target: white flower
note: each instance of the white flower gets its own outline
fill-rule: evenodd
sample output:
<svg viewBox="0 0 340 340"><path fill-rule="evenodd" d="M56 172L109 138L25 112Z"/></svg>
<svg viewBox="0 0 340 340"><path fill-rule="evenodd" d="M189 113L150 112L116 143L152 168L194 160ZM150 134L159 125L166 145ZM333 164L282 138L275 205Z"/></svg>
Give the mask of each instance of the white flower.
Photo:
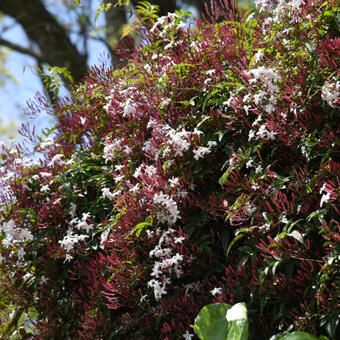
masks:
<svg viewBox="0 0 340 340"><path fill-rule="evenodd" d="M185 239L185 237L181 236L179 237L174 238L174 242L175 244L179 243L182 244L182 243Z"/></svg>
<svg viewBox="0 0 340 340"><path fill-rule="evenodd" d="M42 274L40 281L40 285L46 284L49 279L47 278L43 275Z"/></svg>
<svg viewBox="0 0 340 340"><path fill-rule="evenodd" d="M194 135L197 135L198 136L204 133L196 128L193 129L195 130L191 133Z"/></svg>
<svg viewBox="0 0 340 340"><path fill-rule="evenodd" d="M194 156L195 159L198 160L201 158L204 158L204 155L211 153L211 149L208 147L198 147L198 149L197 150L193 150Z"/></svg>
<svg viewBox="0 0 340 340"><path fill-rule="evenodd" d="M57 165L61 165L61 166L65 164L65 161L61 159L64 158L64 155L60 154L56 154L48 164L49 167L54 167L57 163Z"/></svg>
<svg viewBox="0 0 340 340"><path fill-rule="evenodd" d="M69 254L66 254L65 258L64 263L67 262L71 261L73 258L73 256Z"/></svg>
<svg viewBox="0 0 340 340"><path fill-rule="evenodd" d="M161 103L160 106L161 110L162 109L166 106L167 106L171 103L171 99L169 98L164 99Z"/></svg>
<svg viewBox="0 0 340 340"><path fill-rule="evenodd" d="M298 10L302 4L303 5L305 3L304 0L292 0L288 3L288 7L289 5L292 9L293 10Z"/></svg>
<svg viewBox="0 0 340 340"><path fill-rule="evenodd" d="M237 303L228 310L227 309L226 317L227 321L230 321L243 319L247 319L247 309L244 303Z"/></svg>
<svg viewBox="0 0 340 340"><path fill-rule="evenodd" d="M86 124L87 120L86 118L82 117L80 117L81 124L84 125Z"/></svg>
<svg viewBox="0 0 340 340"><path fill-rule="evenodd" d="M153 279L148 282L148 286L154 289L154 295L156 300L160 300L162 296L167 294L165 283L164 282L162 286L161 283L161 282L157 280Z"/></svg>
<svg viewBox="0 0 340 340"><path fill-rule="evenodd" d="M44 177L48 177L52 176L52 173L48 172L40 172L40 176L46 178Z"/></svg>
<svg viewBox="0 0 340 340"><path fill-rule="evenodd" d="M169 179L170 184L170 188L171 186L172 188L177 186L179 182L179 179L176 177L171 177L173 178Z"/></svg>
<svg viewBox="0 0 340 340"><path fill-rule="evenodd" d="M251 141L251 138L252 140L255 136L255 134L254 130L250 130L249 133L248 137L248 141Z"/></svg>
<svg viewBox="0 0 340 340"><path fill-rule="evenodd" d="M125 176L118 176L114 178L115 182L115 183L119 183L124 177Z"/></svg>
<svg viewBox="0 0 340 340"><path fill-rule="evenodd" d="M263 170L262 166L260 165L258 165L255 170L256 175L257 174L260 174Z"/></svg>
<svg viewBox="0 0 340 340"><path fill-rule="evenodd" d="M69 215L74 219L76 215L76 211L77 207L75 203L71 202L70 206Z"/></svg>
<svg viewBox="0 0 340 340"><path fill-rule="evenodd" d="M267 133L267 130L265 125L264 124L260 126L259 131L256 132L256 135L262 138L266 137Z"/></svg>
<svg viewBox="0 0 340 340"><path fill-rule="evenodd" d="M124 165L117 165L116 164L115 169L117 172L124 168Z"/></svg>
<svg viewBox="0 0 340 340"><path fill-rule="evenodd" d="M139 188L139 184L137 183L136 185L129 189L130 192L135 193L137 192Z"/></svg>
<svg viewBox="0 0 340 340"><path fill-rule="evenodd" d="M64 240L59 240L58 242L68 253L73 249L74 245L80 241L86 240L84 239L88 237L88 235L79 235L72 233L73 232L69 230L68 232L63 239Z"/></svg>
<svg viewBox="0 0 340 340"><path fill-rule="evenodd" d="M275 140L275 136L277 133L273 131L267 131L267 138L269 138L271 140Z"/></svg>
<svg viewBox="0 0 340 340"><path fill-rule="evenodd" d="M254 61L254 65L255 65L261 60L264 55L263 51L260 49L255 55Z"/></svg>
<svg viewBox="0 0 340 340"><path fill-rule="evenodd" d="M18 260L23 260L26 253L24 249L20 248L18 250L17 257L18 255Z"/></svg>
<svg viewBox="0 0 340 340"><path fill-rule="evenodd" d="M137 167L133 175L136 179L137 178L142 174L142 165L138 166L140 167Z"/></svg>
<svg viewBox="0 0 340 340"><path fill-rule="evenodd" d="M87 219L91 217L90 213L83 213L82 216L82 221L86 221Z"/></svg>
<svg viewBox="0 0 340 340"><path fill-rule="evenodd" d="M323 194L323 195L320 202L320 207L322 207L324 203L328 203L329 199L330 201L330 197L331 197L329 192L325 193L327 194Z"/></svg>
<svg viewBox="0 0 340 340"><path fill-rule="evenodd" d="M111 200L113 200L115 196L110 190L109 188L104 188L100 191L102 191L102 196L103 198L107 198Z"/></svg>
<svg viewBox="0 0 340 340"><path fill-rule="evenodd" d="M137 106L136 103L133 102L131 98L128 98L126 102L122 105L123 109L123 117L129 118L131 117L133 118L137 110Z"/></svg>
<svg viewBox="0 0 340 340"><path fill-rule="evenodd" d="M40 190L40 192L44 193L48 193L46 192L50 191L49 185L47 184L43 186L42 186Z"/></svg>
<svg viewBox="0 0 340 340"><path fill-rule="evenodd" d="M215 296L220 295L222 295L223 291L222 287L215 287L214 289L210 291L210 294L215 297Z"/></svg>
<svg viewBox="0 0 340 340"><path fill-rule="evenodd" d="M217 146L217 142L215 141L208 141L207 146L210 148L214 146Z"/></svg>
<svg viewBox="0 0 340 340"><path fill-rule="evenodd" d="M183 334L183 338L186 340L191 340L192 338L193 336L194 338L194 334L192 334L188 331L187 331Z"/></svg>
<svg viewBox="0 0 340 340"><path fill-rule="evenodd" d="M40 143L40 148L43 149L44 149L52 145L53 145L53 140L49 138Z"/></svg>
<svg viewBox="0 0 340 340"><path fill-rule="evenodd" d="M206 71L206 75L210 77L211 76L217 71L215 69L211 69L211 70Z"/></svg>
<svg viewBox="0 0 340 340"><path fill-rule="evenodd" d="M107 229L101 234L100 239L101 239L100 243L103 247L104 243L105 242L106 242L108 238L110 231L111 230Z"/></svg>
<svg viewBox="0 0 340 340"><path fill-rule="evenodd" d="M325 83L322 88L321 92L321 96L323 100L324 100L332 107L336 107L337 102L338 103L340 96L340 81L333 82L335 83L325 82Z"/></svg>
<svg viewBox="0 0 340 340"><path fill-rule="evenodd" d="M253 167L253 160L252 159L248 160L248 162L246 163L246 167L247 169L251 167Z"/></svg>

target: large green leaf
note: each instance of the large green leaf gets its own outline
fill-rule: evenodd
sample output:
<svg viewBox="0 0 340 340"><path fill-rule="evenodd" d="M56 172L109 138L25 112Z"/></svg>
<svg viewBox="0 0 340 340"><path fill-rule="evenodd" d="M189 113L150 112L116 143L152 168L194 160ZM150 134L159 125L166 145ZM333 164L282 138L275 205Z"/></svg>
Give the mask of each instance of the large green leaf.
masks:
<svg viewBox="0 0 340 340"><path fill-rule="evenodd" d="M234 305L227 311L226 318L228 325L227 340L248 340L248 324L247 311L246 304L242 302L243 303L238 303Z"/></svg>
<svg viewBox="0 0 340 340"><path fill-rule="evenodd" d="M228 324L226 318L226 314L227 310L231 308L231 305L223 303L217 303L204 306L200 311L198 315L195 320L194 326L194 330L201 340L227 340Z"/></svg>
<svg viewBox="0 0 340 340"><path fill-rule="evenodd" d="M278 340L319 340L326 339L328 338L322 337L319 338L307 333L297 331L289 334L287 334L279 338Z"/></svg>
<svg viewBox="0 0 340 340"><path fill-rule="evenodd" d="M233 306L223 303L217 303L215 304L210 304L202 308L195 321L194 328L195 333L199 336L201 340L248 340L248 328L247 311L245 303L239 303Z"/></svg>

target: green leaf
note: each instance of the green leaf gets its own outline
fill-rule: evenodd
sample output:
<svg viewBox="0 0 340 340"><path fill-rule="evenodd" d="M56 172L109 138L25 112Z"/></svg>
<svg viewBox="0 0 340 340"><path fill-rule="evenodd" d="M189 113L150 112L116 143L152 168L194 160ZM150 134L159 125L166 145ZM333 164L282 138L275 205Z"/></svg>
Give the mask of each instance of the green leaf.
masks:
<svg viewBox="0 0 340 340"><path fill-rule="evenodd" d="M232 306L227 312L226 318L228 323L228 330L226 339L231 340L248 340L248 324L247 311L246 304L242 302L243 303L238 303Z"/></svg>
<svg viewBox="0 0 340 340"><path fill-rule="evenodd" d="M321 338L316 337L308 333L302 332L296 331L298 332L292 332L294 333L287 334L279 338L278 340L321 340ZM324 338L323 336L322 338Z"/></svg>
<svg viewBox="0 0 340 340"><path fill-rule="evenodd" d="M136 233L136 236L139 237L143 230L147 227L149 227L153 225L153 220L152 216L148 216L145 221L138 224L132 229L131 234Z"/></svg>
<svg viewBox="0 0 340 340"><path fill-rule="evenodd" d="M222 185L227 181L229 175L232 171L236 169L236 167L231 167L229 168L228 168L220 178L218 181L219 184Z"/></svg>
<svg viewBox="0 0 340 340"><path fill-rule="evenodd" d="M232 241L229 246L227 250L227 256L228 256L231 249L234 244L240 239L245 236L246 233L242 233L238 235L237 235Z"/></svg>
<svg viewBox="0 0 340 340"><path fill-rule="evenodd" d="M292 232L287 234L287 236L290 236L294 238L299 242L302 244L304 244L304 240L303 239L302 234L297 231L292 231Z"/></svg>
<svg viewBox="0 0 340 340"><path fill-rule="evenodd" d="M227 304L223 303L210 304L203 307L199 313L195 320L194 329L195 333L199 336L201 340L248 340L248 326L247 309L245 303L241 302L231 306Z"/></svg>
<svg viewBox="0 0 340 340"><path fill-rule="evenodd" d="M210 304L203 307L200 311L195 320L194 327L194 331L198 336L202 340L227 340L228 324L226 318L226 314L227 310L231 308L231 305L223 303L217 303L215 304Z"/></svg>

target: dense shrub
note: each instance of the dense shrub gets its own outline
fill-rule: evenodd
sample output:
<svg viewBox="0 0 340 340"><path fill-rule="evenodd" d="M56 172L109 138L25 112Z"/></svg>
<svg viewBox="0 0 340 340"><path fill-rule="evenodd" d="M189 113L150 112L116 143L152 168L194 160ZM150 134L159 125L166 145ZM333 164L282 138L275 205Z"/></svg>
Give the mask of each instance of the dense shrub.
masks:
<svg viewBox="0 0 340 340"><path fill-rule="evenodd" d="M194 319L203 305L215 302L235 303L245 300L249 312L250 334L253 339L268 339L270 335L289 328L336 338L339 334L340 233L339 226L339 110L340 84L338 67L340 57L339 10L334 1L281 0L275 5L266 0L258 2L259 15L234 21L232 11L212 5L212 16L190 28L184 16L179 13L157 19L151 29L146 28L138 49L129 54L122 49L122 57L130 59L126 67L113 71L100 67L92 69L87 79L74 90L72 97L57 108L59 122L53 138L40 139L34 150L41 152L41 160L29 159L20 148L3 145L1 176L1 231L0 238L1 294L25 312L35 309L35 338L62 339L192 339ZM40 97L28 110L30 114L50 108Z"/></svg>

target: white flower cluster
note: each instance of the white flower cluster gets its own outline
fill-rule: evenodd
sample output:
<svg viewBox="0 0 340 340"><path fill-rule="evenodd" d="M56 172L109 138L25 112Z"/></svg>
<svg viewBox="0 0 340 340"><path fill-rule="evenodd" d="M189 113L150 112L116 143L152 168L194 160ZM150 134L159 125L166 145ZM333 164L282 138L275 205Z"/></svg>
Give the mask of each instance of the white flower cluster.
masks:
<svg viewBox="0 0 340 340"><path fill-rule="evenodd" d="M81 241L83 241L90 236L86 235L78 235L73 233L72 230L68 230L67 234L66 234L62 240L58 241L62 248L64 248L67 254L66 255L65 261L69 261L73 259L73 257L70 253L73 249L75 244Z"/></svg>
<svg viewBox="0 0 340 340"><path fill-rule="evenodd" d="M121 191L119 190L113 193L111 192L109 188L104 188L100 191L102 191L102 197L105 198L109 199L110 200L114 200L115 197L119 195Z"/></svg>
<svg viewBox="0 0 340 340"><path fill-rule="evenodd" d="M133 99L129 98L120 106L123 108L123 117L126 118L135 118L135 115L137 111L137 106Z"/></svg>
<svg viewBox="0 0 340 340"><path fill-rule="evenodd" d="M91 217L90 213L83 213L81 219L76 217L76 211L77 207L75 203L71 203L70 207L69 214L73 219L68 223L71 225L63 239L58 241L61 246L66 252L65 261L69 261L73 259L71 253L77 243L84 240L89 237L89 235L81 234L75 234L71 228L75 228L80 231L84 231L88 233L95 228L87 220Z"/></svg>
<svg viewBox="0 0 340 340"><path fill-rule="evenodd" d="M183 156L184 152L188 151L191 145L190 141L191 133L183 128L179 131L177 131L169 127L167 127L167 131L166 135L169 139L167 144L170 147L175 151L175 157L178 156Z"/></svg>
<svg viewBox="0 0 340 340"><path fill-rule="evenodd" d="M54 165L59 165L61 166L65 164L65 161L63 160L64 156L63 154L56 154L48 164L49 167L52 168L56 166Z"/></svg>
<svg viewBox="0 0 340 340"><path fill-rule="evenodd" d="M173 253L175 249L171 247L171 243L181 243L184 241L184 237L174 237L170 236L176 231L172 229L167 229L161 236L158 243L153 250L151 250L149 254L150 258L154 258L159 259L154 263L151 276L156 277L148 282L148 287L153 288L155 299L157 300L161 299L162 295L166 295L167 293L166 287L171 284L171 280L166 274L170 274L174 272L177 278L179 278L183 275L182 264L184 257L177 252L174 255Z"/></svg>
<svg viewBox="0 0 340 340"><path fill-rule="evenodd" d="M88 213L83 213L83 214L81 219L77 218L73 218L70 222L70 225L74 226L76 229L80 230L84 230L88 233L91 231L89 230L93 230L93 225L88 223L87 220L90 216L90 214Z"/></svg>
<svg viewBox="0 0 340 340"><path fill-rule="evenodd" d="M328 188L326 183L324 183L319 192L322 196L320 202L320 208L324 205L322 204L327 204L331 199L332 201L332 190L329 188Z"/></svg>
<svg viewBox="0 0 340 340"><path fill-rule="evenodd" d="M251 84L256 83L259 81L266 86L270 94L274 94L279 92L279 89L277 85L276 86L277 82L280 78L275 69L271 68L267 68L263 66L259 67L251 70L247 72L248 77L249 76L253 76L249 80L250 85Z"/></svg>
<svg viewBox="0 0 340 340"><path fill-rule="evenodd" d="M323 86L321 90L321 95L322 99L326 101L330 107L336 107L337 103L339 106L340 96L340 81L338 80L331 83L327 81L326 81Z"/></svg>
<svg viewBox="0 0 340 340"><path fill-rule="evenodd" d="M198 160L201 158L204 158L205 155L211 153L212 149L211 151L212 147L213 147L217 145L217 142L213 141L208 141L207 147L200 146L195 150L193 150L194 156L195 159Z"/></svg>
<svg viewBox="0 0 340 340"><path fill-rule="evenodd" d="M0 231L3 231L5 234L7 239L13 242L21 242L31 240L33 240L33 236L31 232L26 228L20 228L16 227L15 222L12 220L9 221L4 223L0 227Z"/></svg>
<svg viewBox="0 0 340 340"><path fill-rule="evenodd" d="M158 217L161 223L165 223L166 224L171 225L175 224L177 220L181 218L180 213L178 209L176 201L171 197L169 195L165 194L161 191L160 193L156 193L153 198L153 200L155 204L159 204L163 207L164 207L167 213L160 213Z"/></svg>
<svg viewBox="0 0 340 340"><path fill-rule="evenodd" d="M263 11L268 10L271 6L273 2L272 0L255 0L255 3L256 7L260 8L260 14Z"/></svg>
<svg viewBox="0 0 340 340"><path fill-rule="evenodd" d="M103 156L106 162L110 160L112 160L115 155L115 153L121 151L122 147L121 148L122 141L118 139L114 139L114 140L110 142L108 138L106 138L105 143L104 151Z"/></svg>
<svg viewBox="0 0 340 340"><path fill-rule="evenodd" d="M29 241L34 239L32 233L26 228L20 228L16 226L14 220L9 221L4 223L0 226L0 233L4 231L5 237L2 241L2 246L5 247L16 246L17 249L16 254L18 259L17 264L19 266L23 264L24 257L26 253L23 244L25 241ZM1 257L0 264L4 258L0 256ZM14 253L12 249L12 255Z"/></svg>
<svg viewBox="0 0 340 340"><path fill-rule="evenodd" d="M176 24L176 23L175 19L180 17L175 13L168 13L168 15L166 16L159 17L156 21L154 25L150 30L151 33L155 33L157 31L157 35L163 36L166 34L169 29L173 31L174 31L174 29L178 30L182 28L185 28L186 26L185 22L180 22ZM161 25L162 29L160 30Z"/></svg>

